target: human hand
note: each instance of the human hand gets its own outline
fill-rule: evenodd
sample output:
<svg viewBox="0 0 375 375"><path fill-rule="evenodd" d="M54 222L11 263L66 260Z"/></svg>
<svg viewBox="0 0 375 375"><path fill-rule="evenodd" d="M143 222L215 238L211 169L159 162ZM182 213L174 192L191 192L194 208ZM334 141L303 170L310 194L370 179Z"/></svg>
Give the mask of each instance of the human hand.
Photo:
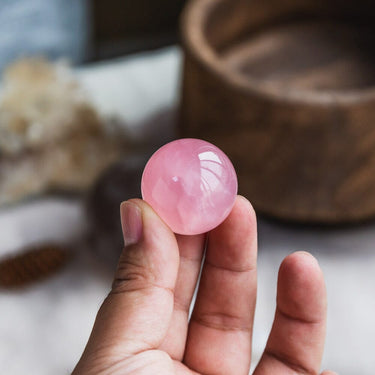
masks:
<svg viewBox="0 0 375 375"><path fill-rule="evenodd" d="M189 322L189 308L199 274L206 241L206 235L186 236L174 235L148 204L141 200L131 200L122 204L121 213L124 232L125 248L121 256L112 289L99 311L90 339L72 375L159 375L224 374L247 375L250 369L252 332L256 299L257 279L256 271L257 241L256 216L249 202L244 197L237 197L233 210L223 223L208 234L208 244L194 310ZM273 326L264 353L253 375L317 375L319 372L325 337L326 315L326 295L323 275L316 260L306 252L297 252L285 258L279 269L276 311ZM321 375L334 375L330 371Z"/></svg>

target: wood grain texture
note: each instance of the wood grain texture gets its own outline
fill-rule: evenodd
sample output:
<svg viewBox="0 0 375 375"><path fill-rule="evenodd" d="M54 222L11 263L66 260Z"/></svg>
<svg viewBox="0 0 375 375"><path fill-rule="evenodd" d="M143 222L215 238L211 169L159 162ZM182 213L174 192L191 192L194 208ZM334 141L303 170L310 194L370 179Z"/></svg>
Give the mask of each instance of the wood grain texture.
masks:
<svg viewBox="0 0 375 375"><path fill-rule="evenodd" d="M316 223L335 223L359 221L375 216L375 61L373 16L375 7L370 1L334 1L286 0L282 2L274 0L192 0L185 10L182 21L182 31L185 57L180 129L180 135L206 139L224 150L232 160L238 173L240 193L248 197L259 212L289 220Z"/></svg>

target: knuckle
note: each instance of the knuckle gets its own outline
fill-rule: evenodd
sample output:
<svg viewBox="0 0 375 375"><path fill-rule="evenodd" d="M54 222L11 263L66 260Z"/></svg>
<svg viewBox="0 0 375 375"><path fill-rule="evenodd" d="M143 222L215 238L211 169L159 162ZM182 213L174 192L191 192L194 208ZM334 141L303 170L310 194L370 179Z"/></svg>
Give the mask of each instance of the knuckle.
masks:
<svg viewBox="0 0 375 375"><path fill-rule="evenodd" d="M208 312L204 313L202 312L200 313L193 314L192 319L199 324L207 327L221 331L243 331L248 332L252 330L252 322L247 319L232 314L219 312Z"/></svg>
<svg viewBox="0 0 375 375"><path fill-rule="evenodd" d="M153 274L151 269L142 260L132 257L128 255L122 255L119 261L114 280L112 284L112 289L111 293L122 293L145 288L148 285L152 284L153 280Z"/></svg>

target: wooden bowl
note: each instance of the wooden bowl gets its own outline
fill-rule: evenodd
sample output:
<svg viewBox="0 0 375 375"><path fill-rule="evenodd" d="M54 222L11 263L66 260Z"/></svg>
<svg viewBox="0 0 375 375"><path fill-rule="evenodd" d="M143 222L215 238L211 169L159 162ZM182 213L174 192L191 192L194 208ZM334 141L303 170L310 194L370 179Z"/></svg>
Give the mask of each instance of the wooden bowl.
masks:
<svg viewBox="0 0 375 375"><path fill-rule="evenodd" d="M185 137L198 137L212 142L224 150L232 159L239 176L240 193L248 197L258 211L283 219L315 223L334 223L358 221L375 216L375 35L374 16L375 4L371 1L317 0L194 0L187 5L182 18L182 33L185 56L181 118L181 135Z"/></svg>

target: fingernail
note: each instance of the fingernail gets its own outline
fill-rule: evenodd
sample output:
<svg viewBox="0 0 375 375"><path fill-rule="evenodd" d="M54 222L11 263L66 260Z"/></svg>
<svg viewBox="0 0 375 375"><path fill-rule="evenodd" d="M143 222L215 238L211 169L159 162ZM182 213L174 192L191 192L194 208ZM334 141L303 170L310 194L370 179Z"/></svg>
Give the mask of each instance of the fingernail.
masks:
<svg viewBox="0 0 375 375"><path fill-rule="evenodd" d="M139 242L141 238L142 234L142 226L143 228L142 220L142 216L140 208L135 204L131 202L125 202L121 204L120 210L122 229L123 233L124 241L125 246L133 245Z"/></svg>

